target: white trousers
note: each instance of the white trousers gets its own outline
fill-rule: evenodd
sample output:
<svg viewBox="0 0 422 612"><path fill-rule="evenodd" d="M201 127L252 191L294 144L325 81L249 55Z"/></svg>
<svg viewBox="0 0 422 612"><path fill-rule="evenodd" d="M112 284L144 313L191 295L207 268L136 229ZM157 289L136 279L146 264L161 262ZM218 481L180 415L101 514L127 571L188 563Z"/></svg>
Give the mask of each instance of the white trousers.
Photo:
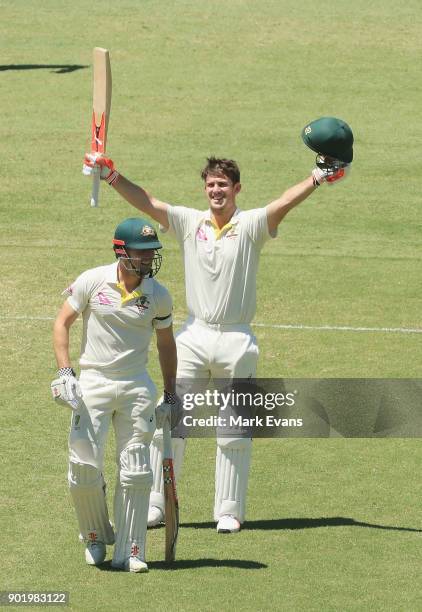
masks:
<svg viewBox="0 0 422 612"><path fill-rule="evenodd" d="M114 542L114 534L109 521L103 474L104 456L107 434L112 423L115 431L117 472L115 501L116 543L113 558L116 567L123 565L128 557L134 554L144 559L147 521L147 512L152 481L152 475L149 459L149 448L155 427L156 389L148 374L144 372L128 380L114 379L92 370L82 372L80 378L83 401L79 409L72 414L71 429L69 437L69 485L79 524L80 533L85 541L99 540L109 544Z"/></svg>
<svg viewBox="0 0 422 612"><path fill-rule="evenodd" d="M83 403L79 410L72 413L71 428L69 438L69 455L70 461L91 465L102 471L104 460L104 453L107 437L111 424L113 424L116 441L116 458L118 465L121 451L132 444L139 443L149 445L155 428L155 408L157 396L156 388L146 371L128 381L106 377L97 371L89 370L82 370L79 380L83 396Z"/></svg>
<svg viewBox="0 0 422 612"><path fill-rule="evenodd" d="M221 325L210 325L198 320L188 319L176 336L178 363L177 380L195 379L195 391L199 392L197 381L202 381L205 387L211 379L244 379L255 378L259 353L256 339L249 325L245 324ZM216 469L214 515L216 521L225 514L233 514L240 522L244 522L249 469L252 447L250 439L235 439L217 438Z"/></svg>
<svg viewBox="0 0 422 612"><path fill-rule="evenodd" d="M256 338L248 324L218 325L210 325L196 319L189 319L176 335L178 362L177 379L190 378L203 379L208 381L212 378L216 379L251 378L255 377L259 352Z"/></svg>

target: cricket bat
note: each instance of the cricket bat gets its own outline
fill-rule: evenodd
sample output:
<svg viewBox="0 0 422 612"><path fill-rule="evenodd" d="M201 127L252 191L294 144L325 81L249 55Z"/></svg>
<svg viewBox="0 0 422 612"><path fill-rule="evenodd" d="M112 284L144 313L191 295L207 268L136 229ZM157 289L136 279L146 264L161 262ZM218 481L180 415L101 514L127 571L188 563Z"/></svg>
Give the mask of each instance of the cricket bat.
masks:
<svg viewBox="0 0 422 612"><path fill-rule="evenodd" d="M163 460L162 464L164 488L165 512L165 562L173 562L175 559L176 547L179 528L179 509L174 472L170 425L166 419L163 429Z"/></svg>
<svg viewBox="0 0 422 612"><path fill-rule="evenodd" d="M91 153L104 154L106 149L108 122L110 114L112 87L112 82L109 50L97 47L93 51L93 102L92 125ZM97 207L99 204L100 168L95 168L93 175L93 180L91 200L91 207Z"/></svg>

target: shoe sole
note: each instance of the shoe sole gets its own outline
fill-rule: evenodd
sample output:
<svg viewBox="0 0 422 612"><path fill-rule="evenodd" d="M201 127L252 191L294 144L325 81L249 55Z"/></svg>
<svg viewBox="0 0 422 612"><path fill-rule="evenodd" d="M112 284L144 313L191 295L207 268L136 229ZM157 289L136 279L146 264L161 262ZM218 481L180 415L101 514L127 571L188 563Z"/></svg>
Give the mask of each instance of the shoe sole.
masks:
<svg viewBox="0 0 422 612"><path fill-rule="evenodd" d="M129 571L131 573L148 573L149 570L147 566L146 568L136 569L129 569L125 571Z"/></svg>
<svg viewBox="0 0 422 612"><path fill-rule="evenodd" d="M114 564L112 561L111 566L112 568L118 570L124 571L132 573L147 573L149 570L148 566L142 568L136 569L132 569L127 565L123 563L119 564Z"/></svg>
<svg viewBox="0 0 422 612"><path fill-rule="evenodd" d="M224 529L221 529L217 530L217 533L237 533L241 530L239 529L234 530Z"/></svg>

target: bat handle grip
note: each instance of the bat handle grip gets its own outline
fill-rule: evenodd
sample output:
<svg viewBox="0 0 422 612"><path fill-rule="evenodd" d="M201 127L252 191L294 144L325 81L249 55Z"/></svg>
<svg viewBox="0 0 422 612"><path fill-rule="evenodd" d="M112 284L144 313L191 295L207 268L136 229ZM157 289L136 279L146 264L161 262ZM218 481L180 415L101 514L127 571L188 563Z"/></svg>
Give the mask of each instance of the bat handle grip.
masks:
<svg viewBox="0 0 422 612"><path fill-rule="evenodd" d="M91 199L91 207L98 207L99 205L99 199L100 179L100 175L101 169L98 167L94 167L93 170L93 179Z"/></svg>
<svg viewBox="0 0 422 612"><path fill-rule="evenodd" d="M169 419L165 419L163 426L163 457L173 459L172 452L172 448L170 424L168 420Z"/></svg>

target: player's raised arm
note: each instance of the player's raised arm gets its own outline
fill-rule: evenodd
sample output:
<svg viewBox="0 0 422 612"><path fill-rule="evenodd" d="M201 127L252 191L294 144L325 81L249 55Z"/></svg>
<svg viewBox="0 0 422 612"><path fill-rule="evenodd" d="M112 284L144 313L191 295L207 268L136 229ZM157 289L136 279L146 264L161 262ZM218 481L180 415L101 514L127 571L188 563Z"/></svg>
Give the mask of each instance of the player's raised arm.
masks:
<svg viewBox="0 0 422 612"><path fill-rule="evenodd" d="M157 199L150 195L141 187L133 183L123 176L115 169L113 161L109 158L101 157L91 154L86 154L84 162L83 173L89 176L99 168L101 173L100 175L101 179L112 185L117 192L133 206L159 223L165 228L169 227L167 212L168 204Z"/></svg>
<svg viewBox="0 0 422 612"><path fill-rule="evenodd" d="M316 166L313 170L310 177L285 191L282 195L267 206L268 227L270 232L274 232L278 225L289 211L304 200L319 186L323 183L331 185L346 177L350 170L353 157L353 134L351 128L343 121L334 117L322 117L305 126L301 135L304 142L310 149L317 153L316 160Z"/></svg>
<svg viewBox="0 0 422 612"><path fill-rule="evenodd" d="M294 186L286 190L279 198L268 204L266 208L267 214L268 228L271 234L276 230L278 225L289 211L300 203L305 199L316 189L317 185L314 184L313 177L311 176Z"/></svg>

